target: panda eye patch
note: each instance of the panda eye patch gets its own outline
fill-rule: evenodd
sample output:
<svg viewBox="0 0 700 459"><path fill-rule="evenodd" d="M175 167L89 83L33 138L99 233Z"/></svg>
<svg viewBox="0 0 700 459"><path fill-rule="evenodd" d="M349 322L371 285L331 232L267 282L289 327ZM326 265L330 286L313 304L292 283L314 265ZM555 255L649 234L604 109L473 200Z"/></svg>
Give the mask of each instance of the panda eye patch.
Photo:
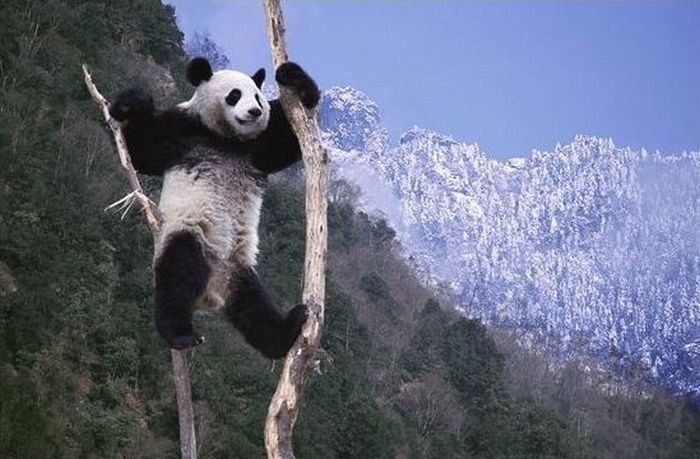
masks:
<svg viewBox="0 0 700 459"><path fill-rule="evenodd" d="M259 94L255 94L255 97L256 101L261 108L262 108L262 106Z"/></svg>
<svg viewBox="0 0 700 459"><path fill-rule="evenodd" d="M231 106L235 106L236 104L240 99L242 95L241 91L238 89L234 89L230 91L230 93L226 96L225 100L227 104Z"/></svg>

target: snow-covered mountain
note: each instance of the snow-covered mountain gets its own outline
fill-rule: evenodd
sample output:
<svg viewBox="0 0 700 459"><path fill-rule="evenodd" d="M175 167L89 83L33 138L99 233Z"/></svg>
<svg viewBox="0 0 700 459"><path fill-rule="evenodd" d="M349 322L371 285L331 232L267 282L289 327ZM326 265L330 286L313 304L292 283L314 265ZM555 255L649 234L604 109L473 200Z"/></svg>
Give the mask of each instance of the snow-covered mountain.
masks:
<svg viewBox="0 0 700 459"><path fill-rule="evenodd" d="M611 140L582 136L549 152L534 151L531 157L501 161L488 158L475 144L459 143L445 135L413 127L391 146L376 104L353 88L332 88L323 95L322 124L337 172L357 182L367 195L367 204L382 210L398 230L406 247L428 273L450 283L461 293L463 312L491 323L508 326L540 345L557 346L563 356L590 354L616 367L641 369L646 376L681 393L700 392L700 152L673 157L616 147Z"/></svg>

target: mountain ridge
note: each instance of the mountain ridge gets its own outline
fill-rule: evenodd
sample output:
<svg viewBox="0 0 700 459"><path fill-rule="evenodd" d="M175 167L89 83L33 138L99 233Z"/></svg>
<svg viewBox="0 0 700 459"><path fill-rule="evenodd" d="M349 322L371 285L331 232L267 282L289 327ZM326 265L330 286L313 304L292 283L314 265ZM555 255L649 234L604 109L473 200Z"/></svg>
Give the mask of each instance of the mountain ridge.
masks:
<svg viewBox="0 0 700 459"><path fill-rule="evenodd" d="M700 255L696 233L700 211L700 151L668 156L642 149L617 148L612 139L578 134L568 145L557 144L552 151L534 150L529 158L490 159L475 143L463 143L438 132L414 126L408 129L395 144L357 140L357 132L375 139L385 132L377 106L356 89L332 88L325 93L322 109L323 129L341 175L359 168L370 171L394 193L392 203L381 208L386 199L373 203L388 215L409 251L426 271L440 280L452 280L462 300L462 312L486 322L509 327L560 348L566 358L581 353L594 355L612 367L641 366L646 378L682 394L700 392L700 324ZM370 107L369 113L358 113L358 107ZM344 136L352 126L354 137ZM400 202L400 211L389 212ZM344 103L353 108L344 112Z"/></svg>

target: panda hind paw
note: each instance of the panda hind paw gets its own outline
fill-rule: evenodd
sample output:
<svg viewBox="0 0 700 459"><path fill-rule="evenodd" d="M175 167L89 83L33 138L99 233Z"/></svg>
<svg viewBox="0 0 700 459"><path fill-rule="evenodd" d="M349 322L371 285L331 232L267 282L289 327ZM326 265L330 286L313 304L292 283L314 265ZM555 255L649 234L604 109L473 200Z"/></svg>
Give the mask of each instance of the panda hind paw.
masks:
<svg viewBox="0 0 700 459"><path fill-rule="evenodd" d="M308 307L302 303L296 306L287 314L286 321L288 327L290 342L288 347L291 347L300 333L309 313Z"/></svg>
<svg viewBox="0 0 700 459"><path fill-rule="evenodd" d="M178 350L182 350L194 347L203 343L205 340L203 336L196 334L192 334L188 335L178 336L174 338L168 343L170 348Z"/></svg>

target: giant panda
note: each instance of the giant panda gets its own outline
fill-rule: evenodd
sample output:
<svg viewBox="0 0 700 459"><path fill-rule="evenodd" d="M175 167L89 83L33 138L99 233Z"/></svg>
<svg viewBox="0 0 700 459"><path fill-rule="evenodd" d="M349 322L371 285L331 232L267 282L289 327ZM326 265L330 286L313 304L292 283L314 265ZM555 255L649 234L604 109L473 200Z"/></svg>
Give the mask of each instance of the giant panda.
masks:
<svg viewBox="0 0 700 459"><path fill-rule="evenodd" d="M260 69L252 76L233 70L213 71L207 59L199 57L188 62L186 77L195 88L192 98L164 111L156 110L151 95L140 89L127 89L117 94L109 108L110 115L121 124L134 167L140 173L164 177L158 206L162 217L162 227L156 237L153 264L155 287L155 321L157 331L172 349L185 349L201 343L204 338L193 329L192 316L196 309L222 311L253 347L269 358L283 358L296 339L307 316L306 305L298 305L285 314L262 284L255 269L258 246L258 226L264 187L267 175L284 169L301 159L300 147L278 100L268 101L261 90L266 71ZM284 63L276 71L276 82L294 91L307 108L315 108L321 96L317 85L296 63Z"/></svg>

